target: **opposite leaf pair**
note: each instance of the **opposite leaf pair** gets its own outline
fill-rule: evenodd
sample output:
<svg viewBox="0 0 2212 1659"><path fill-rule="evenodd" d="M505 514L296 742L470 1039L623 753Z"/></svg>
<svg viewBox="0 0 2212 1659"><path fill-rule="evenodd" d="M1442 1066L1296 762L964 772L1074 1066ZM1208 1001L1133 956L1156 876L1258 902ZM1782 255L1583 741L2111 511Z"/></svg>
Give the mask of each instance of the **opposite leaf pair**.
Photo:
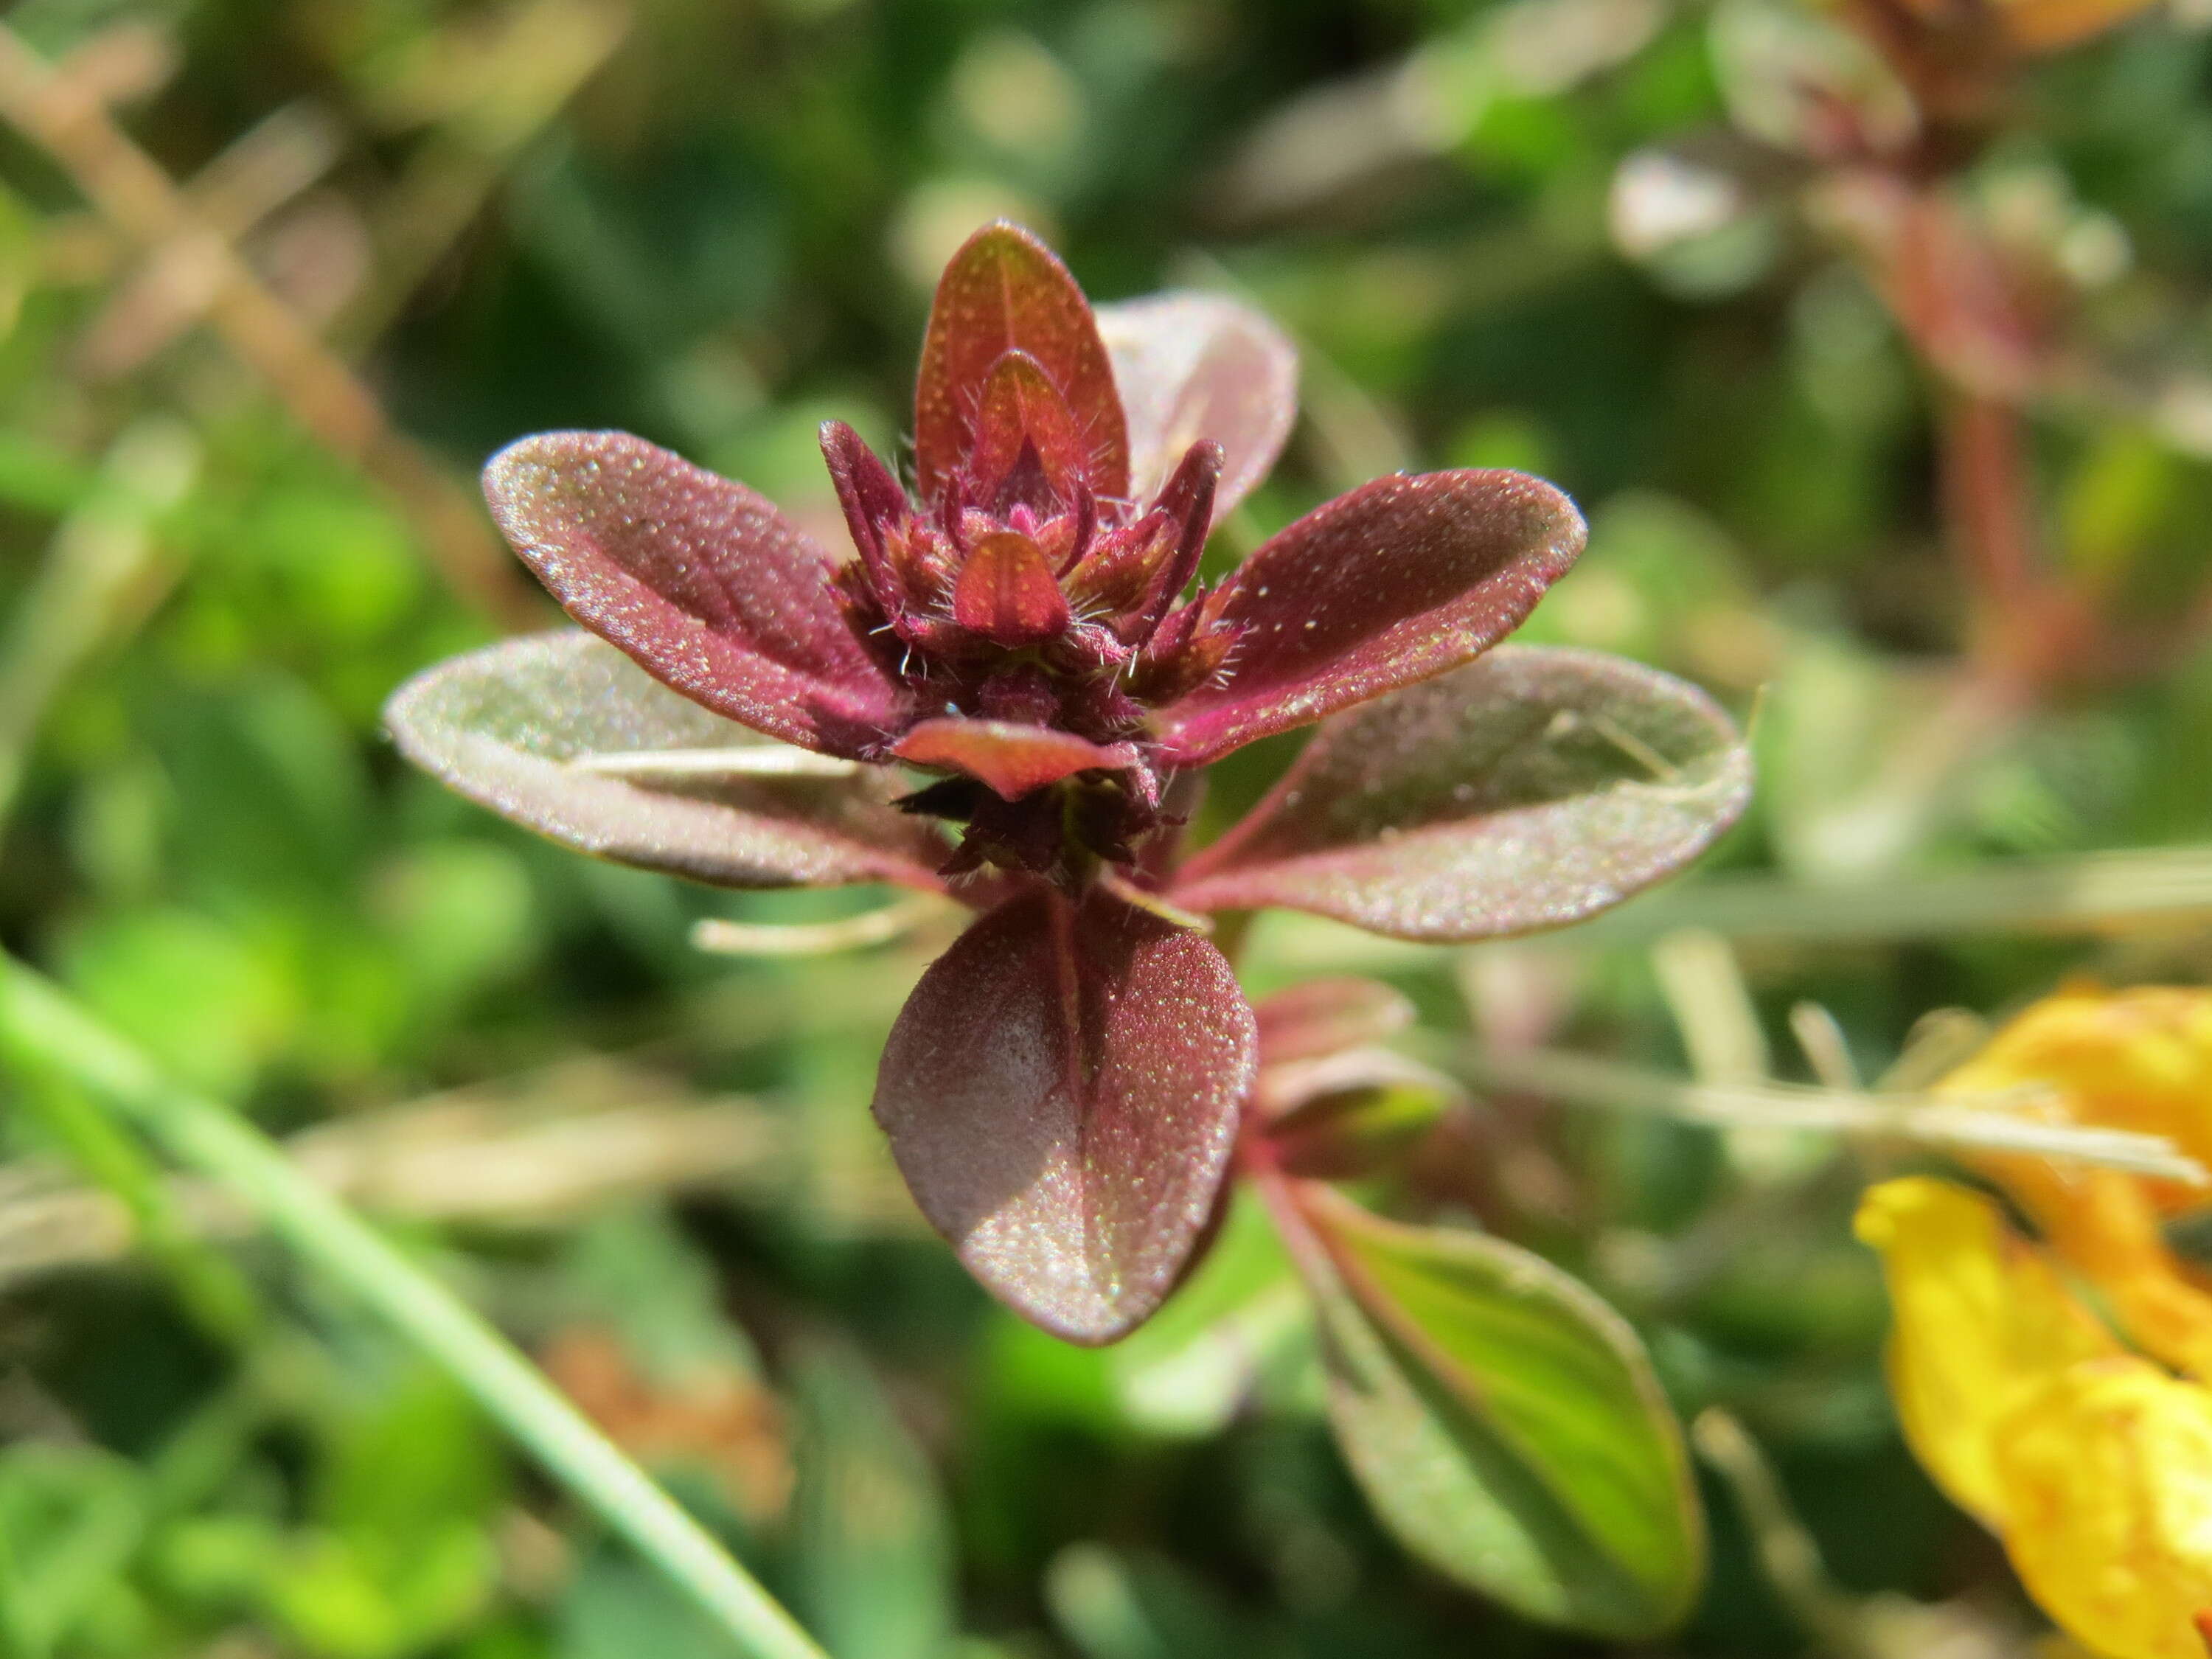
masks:
<svg viewBox="0 0 2212 1659"><path fill-rule="evenodd" d="M1256 1062L1253 1012L1194 913L1284 904L1408 939L1462 940L1557 925L1601 909L1692 858L1741 808L1748 762L1728 720L1697 690L1632 664L1577 651L1490 650L1581 551L1580 515L1549 485L1513 472L1457 471L1378 479L1294 522L1213 589L1189 592L1210 527L1270 466L1292 420L1293 354L1264 319L1206 295L1169 295L1093 312L1057 259L1023 230L993 225L957 253L939 286L915 394L915 496L845 427L826 426L823 443L858 556L841 562L754 493L623 434L557 434L522 441L491 463L486 492L509 539L588 634L515 641L433 668L396 696L388 719L404 751L467 795L579 849L732 887L887 881L956 897L985 912L920 982L885 1046L874 1107L917 1201L986 1286L1026 1317L1070 1340L1109 1342L1151 1315L1185 1270L1215 1211ZM1273 791L1240 824L1193 854L1182 845L1202 767L1247 742L1331 716Z"/></svg>

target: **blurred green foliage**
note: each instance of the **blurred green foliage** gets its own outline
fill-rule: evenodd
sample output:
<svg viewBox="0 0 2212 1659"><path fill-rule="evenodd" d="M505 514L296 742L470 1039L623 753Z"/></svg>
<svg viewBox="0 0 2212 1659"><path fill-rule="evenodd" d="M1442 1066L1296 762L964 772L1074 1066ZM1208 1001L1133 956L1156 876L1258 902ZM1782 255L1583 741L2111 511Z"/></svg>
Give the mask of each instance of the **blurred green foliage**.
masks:
<svg viewBox="0 0 2212 1659"><path fill-rule="evenodd" d="M1307 414L1287 463L1219 540L1224 559L1335 490L1401 465L1516 465L1556 478L1590 513L1592 550L1525 635L1622 652L1698 679L1753 714L1760 799L1716 862L1816 883L2205 837L2212 661L2201 652L1996 712L1972 701L1971 588L1947 557L1934 436L1943 394L1784 162L1743 159L1764 131L1748 46L1803 16L1784 0L20 0L5 26L88 88L447 476L529 429L615 424L672 446L822 522L831 504L812 432L830 415L894 446L935 267L979 220L1009 212L1051 238L1097 299L1187 283L1242 290L1299 338ZM349 459L323 408L246 366L189 264L101 219L68 168L17 131L0 134L1 936L191 1086L245 1106L515 1333L846 1659L1355 1659L1591 1651L1443 1585L1385 1537L1328 1441L1309 1320L1243 1217L1186 1298L1119 1352L1066 1349L994 1310L914 1217L866 1114L880 1035L940 934L825 960L715 960L687 945L694 920L818 921L872 895L720 895L583 861L508 830L395 763L376 711L409 672L495 631L449 579L472 544L411 474ZM139 1225L68 1176L71 1157L115 1183L62 1109L9 1095L0 1143L0 1655L593 1659L723 1652L668 1589L516 1464L454 1388L251 1239L205 1191L144 1182ZM1765 1444L1836 1578L1853 1593L1968 1599L1996 1642L2017 1611L1995 1547L1938 1500L1904 1455L1879 1384L1880 1286L1844 1226L1861 1171L1832 1147L1498 1097L1447 1127L1379 1204L1474 1218L1583 1276L1638 1325L1680 1412L1727 1407ZM2040 535L2122 613L2171 619L2203 583L2208 465L2190 441L2212 250L2212 114L2204 8L2185 4L2036 70L2016 125L1969 182L2081 266L2098 341L2172 373L2157 403L2055 399L2033 422ZM1252 942L1255 986L1331 963L1385 974L1421 1007L1423 1040L1570 1041L1676 1071L1686 1059L1653 960L1632 942L1356 955L1326 929L1267 921ZM1872 1077L1930 1008L2002 1009L2068 971L2199 976L2212 954L2185 928L2115 939L1746 945L1749 994L1788 1076L1787 1010L1817 999ZM1711 1483L1712 1581L1673 1651L1769 1655L1809 1640L1759 1571L1740 1513ZM1662 246L1632 234L1632 163L1702 145L1732 160L1741 199ZM1231 763L1210 811L1251 799L1284 754L1266 744Z"/></svg>

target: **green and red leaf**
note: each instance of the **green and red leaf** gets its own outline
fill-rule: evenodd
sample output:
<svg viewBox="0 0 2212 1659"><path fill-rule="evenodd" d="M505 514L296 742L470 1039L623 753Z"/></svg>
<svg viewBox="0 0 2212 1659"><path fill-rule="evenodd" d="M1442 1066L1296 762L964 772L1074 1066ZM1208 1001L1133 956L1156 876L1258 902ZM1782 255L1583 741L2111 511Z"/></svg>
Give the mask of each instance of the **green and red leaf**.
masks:
<svg viewBox="0 0 2212 1659"><path fill-rule="evenodd" d="M489 810L580 852L715 884L748 888L889 881L937 891L945 844L921 823L889 806L890 781L872 770L836 776L815 757L725 720L656 682L612 646L580 630L507 641L439 664L404 684L386 706L386 720L399 748L413 763Z"/></svg>
<svg viewBox="0 0 2212 1659"><path fill-rule="evenodd" d="M1575 921L1608 908L1695 859L1741 813L1752 787L1749 754L1729 716L1693 685L1626 659L1581 650L1504 646L1464 668L1330 720L1254 811L1185 866L1170 894L1176 903L1198 910L1276 906L1307 910L1397 938L1461 941L1533 931Z"/></svg>
<svg viewBox="0 0 2212 1659"><path fill-rule="evenodd" d="M1704 1574L1699 1512L1679 1427L1632 1327L1586 1287L1542 1257L1486 1234L1385 1222L1321 1185L1267 1176L1261 1188L1320 1310L1332 1427L1354 1474L1381 1518L1411 1551L1442 1573L1534 1619L1622 1640L1650 1637L1686 1615Z"/></svg>
<svg viewBox="0 0 2212 1659"><path fill-rule="evenodd" d="M1364 1047L1261 1067L1248 1132L1266 1140L1273 1160L1291 1175L1332 1180L1359 1179L1402 1165L1404 1158L1448 1113L1466 1105L1466 1091L1455 1079L1385 1048Z"/></svg>

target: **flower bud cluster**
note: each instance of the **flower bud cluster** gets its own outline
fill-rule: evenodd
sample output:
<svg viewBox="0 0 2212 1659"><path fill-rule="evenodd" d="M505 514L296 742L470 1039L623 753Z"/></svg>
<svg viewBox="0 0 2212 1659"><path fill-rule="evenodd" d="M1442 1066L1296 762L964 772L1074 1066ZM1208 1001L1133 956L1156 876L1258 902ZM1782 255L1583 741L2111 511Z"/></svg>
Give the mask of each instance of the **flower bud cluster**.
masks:
<svg viewBox="0 0 2212 1659"><path fill-rule="evenodd" d="M1147 738L1148 714L1225 672L1237 638L1200 596L1179 603L1196 575L1212 512L1224 453L1212 440L1194 442L1149 506L1107 494L1097 446L1051 378L1028 353L1010 349L991 367L970 425L971 442L925 505L916 506L887 465L845 424L826 423L822 444L859 556L838 572L840 599L854 629L908 690L920 720L878 758L957 768L957 773L906 798L906 807L966 826L947 874L994 866L1052 875L1073 884L1095 862L1133 862L1141 838L1162 826L1166 766Z"/></svg>

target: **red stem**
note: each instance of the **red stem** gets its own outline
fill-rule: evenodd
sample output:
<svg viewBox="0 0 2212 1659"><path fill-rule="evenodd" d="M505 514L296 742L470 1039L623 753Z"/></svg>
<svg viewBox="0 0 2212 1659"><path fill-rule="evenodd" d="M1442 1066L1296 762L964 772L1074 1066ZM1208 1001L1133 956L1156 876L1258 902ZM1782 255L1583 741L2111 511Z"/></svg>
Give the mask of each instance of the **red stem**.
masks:
<svg viewBox="0 0 2212 1659"><path fill-rule="evenodd" d="M1944 482L1950 516L1967 565L2003 619L2015 621L2035 600L2039 589L2025 501L2025 477L2018 413L2008 405L1984 397L1966 393L1948 410L1943 431Z"/></svg>
<svg viewBox="0 0 2212 1659"><path fill-rule="evenodd" d="M2043 571L2031 515L2032 494L2020 411L2014 404L1966 392L1948 404L1940 431L1945 512L1964 568L1986 610L1983 651L1986 672L2000 690L2042 690L2106 671L2113 653L2100 618L2083 597Z"/></svg>

